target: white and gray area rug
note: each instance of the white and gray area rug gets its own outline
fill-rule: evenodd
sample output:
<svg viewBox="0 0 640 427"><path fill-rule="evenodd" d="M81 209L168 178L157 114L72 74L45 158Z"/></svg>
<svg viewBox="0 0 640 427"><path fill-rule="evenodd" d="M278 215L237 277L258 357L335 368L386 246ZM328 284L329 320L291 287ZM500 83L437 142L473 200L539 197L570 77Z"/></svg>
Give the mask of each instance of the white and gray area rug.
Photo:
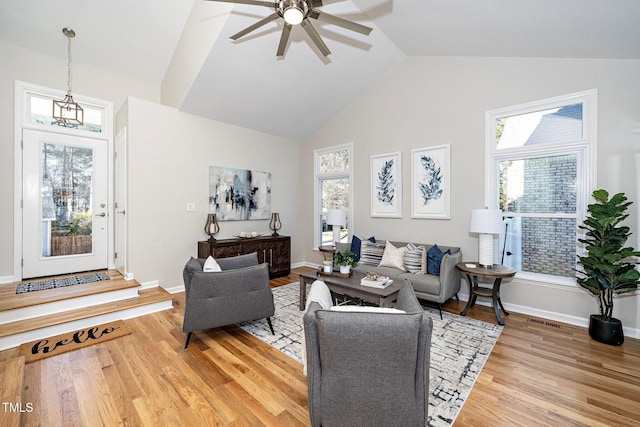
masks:
<svg viewBox="0 0 640 427"><path fill-rule="evenodd" d="M443 312L443 320L441 320L437 309L424 308L433 320L433 329L431 349L429 417L429 426L438 427L452 425L461 409L496 342L503 328L497 325ZM301 363L302 311L299 310L299 283L273 288L276 312L272 319L275 335L271 334L266 320L242 323L238 326Z"/></svg>

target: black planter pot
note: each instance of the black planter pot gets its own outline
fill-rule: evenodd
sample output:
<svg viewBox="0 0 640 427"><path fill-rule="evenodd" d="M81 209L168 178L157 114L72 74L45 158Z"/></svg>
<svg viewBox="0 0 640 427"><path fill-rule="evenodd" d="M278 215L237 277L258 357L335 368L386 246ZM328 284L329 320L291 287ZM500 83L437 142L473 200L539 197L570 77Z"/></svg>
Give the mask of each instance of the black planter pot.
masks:
<svg viewBox="0 0 640 427"><path fill-rule="evenodd" d="M589 331L589 335L595 340L608 345L623 345L624 339L622 324L620 320L613 318L609 321L603 320L601 315L596 315L594 314L590 316Z"/></svg>

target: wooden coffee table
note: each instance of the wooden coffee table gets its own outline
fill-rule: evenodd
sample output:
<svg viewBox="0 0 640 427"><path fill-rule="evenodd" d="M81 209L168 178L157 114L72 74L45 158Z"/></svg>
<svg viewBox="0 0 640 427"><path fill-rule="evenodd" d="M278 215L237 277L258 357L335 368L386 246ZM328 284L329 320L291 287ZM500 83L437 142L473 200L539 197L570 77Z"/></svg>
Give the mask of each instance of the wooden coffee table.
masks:
<svg viewBox="0 0 640 427"><path fill-rule="evenodd" d="M306 286L318 279L322 280L332 292L363 300L377 305L381 307L390 307L397 298L401 285L400 281L395 281L386 288L379 288L363 286L359 283L365 274L354 271L351 277L343 277L331 275L320 275L316 272L303 273L299 275L300 279L300 310L304 310L306 303Z"/></svg>

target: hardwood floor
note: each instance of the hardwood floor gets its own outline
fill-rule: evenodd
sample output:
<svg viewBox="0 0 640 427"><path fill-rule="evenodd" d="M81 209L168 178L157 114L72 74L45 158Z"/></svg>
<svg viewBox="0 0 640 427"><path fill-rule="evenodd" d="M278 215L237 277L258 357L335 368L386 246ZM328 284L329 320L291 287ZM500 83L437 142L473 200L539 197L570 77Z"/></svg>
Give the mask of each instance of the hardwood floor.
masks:
<svg viewBox="0 0 640 427"><path fill-rule="evenodd" d="M164 311L125 321L132 331L131 335L25 365L22 404L32 403L34 411L22 413L22 426L100 425L183 426L208 425L241 426L309 426L306 381L300 364L236 327L227 327L194 334L188 351L183 350L185 335L181 332L184 304L184 294L174 295L174 309ZM570 425L607 426L634 426L640 424L640 340L627 338L622 347L605 346L590 339L585 329L513 313L505 319L506 326L456 422L456 426ZM496 322L489 307L476 306L467 315L481 320ZM290 276L272 281L272 287L298 281L297 273L306 269L295 269ZM0 365L15 358L17 352L16 348L0 352ZM444 306L446 310L459 313L464 304L453 301Z"/></svg>

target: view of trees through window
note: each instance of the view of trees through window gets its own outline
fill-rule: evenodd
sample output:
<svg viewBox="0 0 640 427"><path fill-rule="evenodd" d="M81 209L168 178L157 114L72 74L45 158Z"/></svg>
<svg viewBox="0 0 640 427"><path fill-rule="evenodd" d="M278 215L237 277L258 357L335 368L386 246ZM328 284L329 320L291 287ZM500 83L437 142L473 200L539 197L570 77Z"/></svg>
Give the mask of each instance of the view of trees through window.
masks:
<svg viewBox="0 0 640 427"><path fill-rule="evenodd" d="M317 214L319 217L319 245L331 245L333 242L333 235L332 226L327 224L327 217L329 209L340 209L345 211L346 215L346 223L341 229L341 241L348 241L350 220L349 216L350 200L350 155L351 151L350 147L342 147L317 153L316 152L317 171L319 206L320 210Z"/></svg>
<svg viewBox="0 0 640 427"><path fill-rule="evenodd" d="M50 243L43 246L43 256L67 255L65 247L73 246L84 247L80 253L91 252L92 216L91 206L92 200L92 193L93 149L87 148L47 143L43 145L42 154L42 217L45 236L50 237ZM84 238L74 238L79 242L71 242L67 236L86 236L86 242L80 242Z"/></svg>

